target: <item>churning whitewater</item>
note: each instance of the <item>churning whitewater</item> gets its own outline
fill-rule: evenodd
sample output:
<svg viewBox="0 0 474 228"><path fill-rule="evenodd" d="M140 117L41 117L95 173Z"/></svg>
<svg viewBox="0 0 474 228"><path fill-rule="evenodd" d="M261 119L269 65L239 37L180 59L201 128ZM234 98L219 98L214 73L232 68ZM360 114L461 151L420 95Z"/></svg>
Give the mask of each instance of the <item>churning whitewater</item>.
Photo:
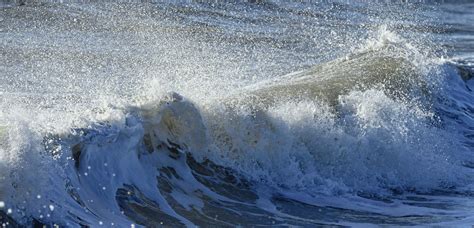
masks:
<svg viewBox="0 0 474 228"><path fill-rule="evenodd" d="M325 1L306 3L264 2L246 3L74 3L61 4L44 2L0 3L0 221L5 226L19 227L32 225L145 227L168 226L299 226L334 225L351 226L384 225L474 225L474 93L473 4L461 2L420 4Z"/></svg>

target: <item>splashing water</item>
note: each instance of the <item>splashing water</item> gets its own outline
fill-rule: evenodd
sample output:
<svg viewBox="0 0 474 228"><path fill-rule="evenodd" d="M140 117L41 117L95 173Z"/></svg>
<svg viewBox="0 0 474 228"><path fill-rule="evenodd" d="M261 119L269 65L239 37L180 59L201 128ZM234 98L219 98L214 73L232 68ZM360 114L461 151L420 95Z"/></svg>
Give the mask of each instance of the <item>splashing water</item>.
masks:
<svg viewBox="0 0 474 228"><path fill-rule="evenodd" d="M55 224L67 226L237 226L271 225L290 226L383 224L398 225L465 225L473 222L472 184L473 114L472 51L470 47L472 25L465 18L472 17L472 4L380 4L335 2L315 4L268 2L255 4L160 3L124 4L99 3L83 4L28 3L24 5L0 4L0 79L0 221L5 225Z"/></svg>

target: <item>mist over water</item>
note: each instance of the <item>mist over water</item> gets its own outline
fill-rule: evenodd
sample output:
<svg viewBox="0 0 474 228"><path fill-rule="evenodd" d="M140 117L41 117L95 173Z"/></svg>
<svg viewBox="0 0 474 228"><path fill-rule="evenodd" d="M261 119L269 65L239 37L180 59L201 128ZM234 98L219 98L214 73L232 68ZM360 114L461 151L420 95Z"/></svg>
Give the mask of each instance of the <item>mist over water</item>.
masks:
<svg viewBox="0 0 474 228"><path fill-rule="evenodd" d="M376 3L343 1L300 3L270 1L259 3L193 3L187 2L99 3L6 2L0 5L0 220L6 226L28 226L35 224L70 226L252 226L269 225L292 226L337 225L471 225L474 221L473 179L474 123L474 99L473 4L468 2L430 3Z"/></svg>

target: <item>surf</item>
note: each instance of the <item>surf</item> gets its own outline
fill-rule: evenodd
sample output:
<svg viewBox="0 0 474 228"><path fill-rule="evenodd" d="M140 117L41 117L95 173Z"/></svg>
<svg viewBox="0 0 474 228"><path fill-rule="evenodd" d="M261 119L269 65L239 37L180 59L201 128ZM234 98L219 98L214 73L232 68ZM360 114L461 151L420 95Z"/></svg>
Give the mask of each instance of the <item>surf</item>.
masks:
<svg viewBox="0 0 474 228"><path fill-rule="evenodd" d="M20 226L29 224L71 226L227 226L272 226L357 225L369 223L403 225L436 224L456 224L460 218L465 222L471 221L469 200L472 194L472 118L472 66L462 61L441 56L423 41L393 31L393 26L381 25L355 48L328 60L296 69L293 73L268 76L235 84L226 81L223 88L217 88L222 77L204 75L209 81L199 83L177 73L146 78L133 95L111 95L105 98L91 99L97 95L84 90L81 95L2 92L3 107L14 104L0 113L0 178L1 222ZM185 18L199 21L199 8L192 8L182 11L172 11L177 15L182 12ZM210 25L207 31L218 31L229 18L225 17ZM184 70L195 72L210 68L201 61ZM170 33L190 29L164 21ZM166 52L159 57L173 64L177 61L172 52ZM278 67L259 58L254 67ZM204 44L190 38L182 38L176 42ZM225 56L221 53L206 52L211 47L204 47L203 55ZM268 4L254 6L265 12ZM132 13L130 22L153 20L136 19ZM24 107L40 107L29 112ZM198 24L187 25L197 31ZM122 12L113 7L109 13Z"/></svg>

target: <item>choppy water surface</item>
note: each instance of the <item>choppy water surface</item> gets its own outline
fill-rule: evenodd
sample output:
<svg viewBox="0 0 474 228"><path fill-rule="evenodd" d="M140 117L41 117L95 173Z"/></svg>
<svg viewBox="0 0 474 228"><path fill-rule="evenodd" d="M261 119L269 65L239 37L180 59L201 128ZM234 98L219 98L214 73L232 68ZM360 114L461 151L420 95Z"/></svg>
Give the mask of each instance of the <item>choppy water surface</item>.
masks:
<svg viewBox="0 0 474 228"><path fill-rule="evenodd" d="M272 2L254 3L154 3L56 3L27 1L23 5L5 1L0 6L0 221L6 226L28 226L35 224L70 226L231 226L400 225L472 225L474 210L474 81L474 4L467 1L416 3L369 3L365 1L328 1L305 3Z"/></svg>

